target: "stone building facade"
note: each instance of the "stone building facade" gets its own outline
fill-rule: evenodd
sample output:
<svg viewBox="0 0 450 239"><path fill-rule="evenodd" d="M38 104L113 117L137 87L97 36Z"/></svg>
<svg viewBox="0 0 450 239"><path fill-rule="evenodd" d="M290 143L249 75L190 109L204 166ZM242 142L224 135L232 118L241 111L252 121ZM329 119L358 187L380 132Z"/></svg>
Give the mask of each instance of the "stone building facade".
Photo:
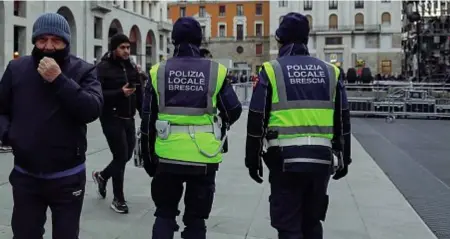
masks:
<svg viewBox="0 0 450 239"><path fill-rule="evenodd" d="M134 0L97 0L95 1L0 1L0 74L1 76L8 63L16 55L20 56L30 54L33 47L31 40L33 22L44 12L57 12L65 17L71 27L71 53L91 63L101 58L102 55L108 51L108 41L112 34L122 32L130 37L132 44L132 58L146 70L153 64L168 56L167 44L172 28L172 23L168 21L167 12L167 2L147 0L140 1Z"/></svg>
<svg viewBox="0 0 450 239"><path fill-rule="evenodd" d="M186 16L191 16L196 18L202 27L204 40L202 46L210 50L214 58L221 59L229 59L233 61L235 67L247 67L251 73L256 73L258 67L265 61L269 60L269 46L270 42L269 37L269 1L263 1L258 2L252 1L177 1L169 4L169 16L174 23L179 17Z"/></svg>
<svg viewBox="0 0 450 239"><path fill-rule="evenodd" d="M366 64L374 74L379 73L390 74L401 73L402 59L401 34L401 17L402 5L401 1L339 1L335 0L325 1L302 0L298 1L270 1L270 32L273 34L285 14L292 11L302 12L309 20L311 30L308 45L311 55L326 61L333 59L341 62L344 70L354 66L357 59L365 60ZM273 37L270 46L271 58L275 58L278 52L276 42Z"/></svg>

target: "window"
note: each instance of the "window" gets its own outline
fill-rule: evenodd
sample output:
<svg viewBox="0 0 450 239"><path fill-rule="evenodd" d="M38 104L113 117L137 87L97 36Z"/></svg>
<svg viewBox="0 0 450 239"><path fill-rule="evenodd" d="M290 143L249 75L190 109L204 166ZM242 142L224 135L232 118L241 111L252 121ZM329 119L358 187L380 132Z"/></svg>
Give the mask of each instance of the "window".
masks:
<svg viewBox="0 0 450 239"><path fill-rule="evenodd" d="M261 23L257 23L255 27L255 35L259 37L263 36L262 35L262 25Z"/></svg>
<svg viewBox="0 0 450 239"><path fill-rule="evenodd" d="M102 54L102 46L94 46L94 58L95 58L94 62L95 60L94 64L96 64L98 60L100 60L102 56L103 52Z"/></svg>
<svg viewBox="0 0 450 239"><path fill-rule="evenodd" d="M331 14L329 17L329 29L337 29L338 27L338 18L336 14Z"/></svg>
<svg viewBox="0 0 450 239"><path fill-rule="evenodd" d="M257 45L256 43L256 55L262 55L263 49L263 44L262 43L258 43Z"/></svg>
<svg viewBox="0 0 450 239"><path fill-rule="evenodd" d="M361 13L359 13L355 15L354 22L356 30L363 30L364 28L364 15Z"/></svg>
<svg viewBox="0 0 450 239"><path fill-rule="evenodd" d="M14 16L25 17L26 17L26 11L25 7L26 1L20 0L14 0Z"/></svg>
<svg viewBox="0 0 450 239"><path fill-rule="evenodd" d="M329 10L337 10L338 8L338 1L336 0L329 0Z"/></svg>
<svg viewBox="0 0 450 239"><path fill-rule="evenodd" d="M237 7L237 16L243 16L244 14L244 9L242 4L238 4Z"/></svg>
<svg viewBox="0 0 450 239"><path fill-rule="evenodd" d="M242 24L238 24L236 30L237 36L236 34L236 39L239 40L243 40L244 36L243 24L242 26Z"/></svg>
<svg viewBox="0 0 450 239"><path fill-rule="evenodd" d="M163 35L159 35L159 39L160 49L161 51L164 50L164 36Z"/></svg>
<svg viewBox="0 0 450 239"><path fill-rule="evenodd" d="M392 72L392 64L391 60L383 60L381 63L381 70L382 74L391 74Z"/></svg>
<svg viewBox="0 0 450 239"><path fill-rule="evenodd" d="M137 12L138 2L137 1L133 1L133 12Z"/></svg>
<svg viewBox="0 0 450 239"><path fill-rule="evenodd" d="M206 28L206 26L201 26L202 33L202 37L205 38Z"/></svg>
<svg viewBox="0 0 450 239"><path fill-rule="evenodd" d="M152 18L152 5L150 2L148 5L148 16L151 20ZM181 16L181 8L180 10L180 18Z"/></svg>
<svg viewBox="0 0 450 239"><path fill-rule="evenodd" d="M94 17L94 38L97 39L102 39L102 18L96 17Z"/></svg>
<svg viewBox="0 0 450 239"><path fill-rule="evenodd" d="M224 5L220 5L219 8L219 16L223 17L224 16L225 16L226 11L226 7Z"/></svg>
<svg viewBox="0 0 450 239"><path fill-rule="evenodd" d="M206 13L205 15L205 7L204 6L200 6L199 9L199 17L203 17L201 18L205 17Z"/></svg>
<svg viewBox="0 0 450 239"><path fill-rule="evenodd" d="M304 10L312 10L312 8L313 2L310 0L305 0L304 3Z"/></svg>
<svg viewBox="0 0 450 239"><path fill-rule="evenodd" d="M262 10L263 6L262 3L256 3L255 7L255 11L256 15L262 15L263 9Z"/></svg>
<svg viewBox="0 0 450 239"><path fill-rule="evenodd" d="M186 7L180 7L180 17L185 17L186 15Z"/></svg>
<svg viewBox="0 0 450 239"><path fill-rule="evenodd" d="M390 25L391 23L391 17L390 13L386 12L384 12L381 16L381 21L383 25Z"/></svg>
<svg viewBox="0 0 450 239"><path fill-rule="evenodd" d="M306 15L306 17L308 21L310 29L312 29L313 24L313 20L311 16L310 15Z"/></svg>
<svg viewBox="0 0 450 239"><path fill-rule="evenodd" d="M288 5L288 1L286 0L280 0L279 3L279 7L287 7Z"/></svg>
<svg viewBox="0 0 450 239"><path fill-rule="evenodd" d="M141 10L140 14L143 15L145 14L145 11L144 11L146 3L145 1L141 1L141 9L139 10ZM169 12L169 8L168 7L167 12Z"/></svg>
<svg viewBox="0 0 450 239"><path fill-rule="evenodd" d="M363 9L364 7L364 0L357 0L359 1L355 1L355 9Z"/></svg>
<svg viewBox="0 0 450 239"><path fill-rule="evenodd" d="M226 34L224 33L226 32L225 25L220 25L219 28L219 37L225 37Z"/></svg>
<svg viewBox="0 0 450 239"><path fill-rule="evenodd" d="M325 44L328 45L342 45L342 37L326 37L325 40Z"/></svg>

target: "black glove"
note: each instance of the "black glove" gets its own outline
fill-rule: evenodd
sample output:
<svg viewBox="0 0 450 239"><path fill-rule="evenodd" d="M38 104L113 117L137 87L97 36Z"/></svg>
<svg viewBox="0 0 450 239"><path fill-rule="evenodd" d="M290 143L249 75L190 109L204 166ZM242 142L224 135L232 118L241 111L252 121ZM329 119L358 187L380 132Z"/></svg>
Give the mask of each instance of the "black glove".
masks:
<svg viewBox="0 0 450 239"><path fill-rule="evenodd" d="M348 172L348 165L345 164L342 168L337 171L336 172L333 177L334 180L338 180L346 176Z"/></svg>
<svg viewBox="0 0 450 239"><path fill-rule="evenodd" d="M262 183L263 182L262 178L263 174L263 171L262 160L260 156L252 155L245 157L245 164L246 166L249 170L249 174L252 179L258 183Z"/></svg>
<svg viewBox="0 0 450 239"><path fill-rule="evenodd" d="M260 184L263 182L262 176L263 178L263 173L262 166L260 169L256 168L249 168L249 174L252 179L256 182Z"/></svg>

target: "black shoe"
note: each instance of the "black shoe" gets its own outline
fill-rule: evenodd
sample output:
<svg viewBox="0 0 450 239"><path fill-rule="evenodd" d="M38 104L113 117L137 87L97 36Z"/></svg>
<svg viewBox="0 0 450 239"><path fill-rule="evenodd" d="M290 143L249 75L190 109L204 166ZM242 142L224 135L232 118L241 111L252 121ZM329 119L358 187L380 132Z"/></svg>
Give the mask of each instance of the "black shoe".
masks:
<svg viewBox="0 0 450 239"><path fill-rule="evenodd" d="M107 183L101 176L100 172L96 171L93 171L92 176L94 181L98 186L97 191L100 197L103 199L106 197L106 187Z"/></svg>
<svg viewBox="0 0 450 239"><path fill-rule="evenodd" d="M128 207L126 203L127 202L121 202L116 199L114 199L111 205L111 207L115 212L123 214L127 214L129 211Z"/></svg>

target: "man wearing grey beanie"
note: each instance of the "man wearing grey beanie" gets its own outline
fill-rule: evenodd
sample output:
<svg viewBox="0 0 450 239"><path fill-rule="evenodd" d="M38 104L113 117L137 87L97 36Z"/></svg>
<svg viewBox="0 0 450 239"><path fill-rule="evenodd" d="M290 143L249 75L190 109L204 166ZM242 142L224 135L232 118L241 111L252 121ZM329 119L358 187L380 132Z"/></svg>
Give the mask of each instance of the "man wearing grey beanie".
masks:
<svg viewBox="0 0 450 239"><path fill-rule="evenodd" d="M87 144L86 136L87 124L97 119L101 112L103 101L101 86L97 78L95 67L70 53L71 35L69 24L62 15L54 13L45 13L38 18L33 26L32 41L34 48L31 55L18 58L9 63L0 82L0 140L12 146L14 157L14 167L10 176L10 182L12 186L14 205L11 225L14 239L23 239L42 238L45 232L44 227L47 209L51 208L53 229L52 234L54 239L77 239L86 181L85 163Z"/></svg>

